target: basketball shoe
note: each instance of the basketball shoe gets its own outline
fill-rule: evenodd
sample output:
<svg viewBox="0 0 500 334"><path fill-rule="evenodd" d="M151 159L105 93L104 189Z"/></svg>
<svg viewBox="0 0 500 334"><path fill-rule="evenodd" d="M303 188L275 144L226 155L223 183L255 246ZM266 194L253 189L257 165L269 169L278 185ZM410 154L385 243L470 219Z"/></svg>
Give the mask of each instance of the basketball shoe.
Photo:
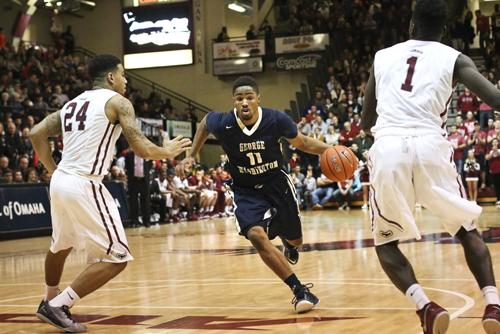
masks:
<svg viewBox="0 0 500 334"><path fill-rule="evenodd" d="M313 283L307 283L309 284L295 286L293 290L294 296L292 300L292 304L294 305L294 308L297 313L302 313L310 311L316 305L321 301L314 294L310 292L309 288L313 287Z"/></svg>
<svg viewBox="0 0 500 334"><path fill-rule="evenodd" d="M283 252L284 255L288 262L293 265L297 263L299 259L299 252L297 247L290 244L283 238L281 238L284 247Z"/></svg>
<svg viewBox="0 0 500 334"><path fill-rule="evenodd" d="M416 312L420 319L424 334L444 334L448 328L449 324L449 312L440 306L433 302L429 302L420 310Z"/></svg>
<svg viewBox="0 0 500 334"><path fill-rule="evenodd" d="M54 307L50 306L48 301L42 300L36 313L36 315L39 319L56 327L66 332L71 333L83 333L87 331L87 327L83 324L78 323L74 321L68 307L66 306L58 307Z"/></svg>
<svg viewBox="0 0 500 334"><path fill-rule="evenodd" d="M490 304L486 306L484 314L482 321L483 327L486 333L489 334L496 334L500 333L500 305L496 305Z"/></svg>

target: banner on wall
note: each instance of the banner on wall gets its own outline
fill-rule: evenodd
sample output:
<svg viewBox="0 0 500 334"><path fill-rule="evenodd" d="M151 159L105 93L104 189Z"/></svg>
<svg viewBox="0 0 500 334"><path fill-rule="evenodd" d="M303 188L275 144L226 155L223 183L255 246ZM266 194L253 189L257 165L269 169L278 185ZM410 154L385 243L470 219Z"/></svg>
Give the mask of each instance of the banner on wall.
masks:
<svg viewBox="0 0 500 334"><path fill-rule="evenodd" d="M301 53L315 51L324 51L329 43L329 34L325 33L323 34L306 35L300 36L281 37L275 39L275 46L276 54L293 53Z"/></svg>
<svg viewBox="0 0 500 334"><path fill-rule="evenodd" d="M192 123L190 122L183 121L167 120L167 128L170 138L174 138L180 135L184 137L191 138L192 138Z"/></svg>
<svg viewBox="0 0 500 334"><path fill-rule="evenodd" d="M249 58L244 58L224 60L214 60L213 65L213 75L228 75L235 74L254 73L263 71L263 62L261 57L251 57Z"/></svg>
<svg viewBox="0 0 500 334"><path fill-rule="evenodd" d="M213 59L241 58L255 56L261 56L265 55L265 44L263 39L259 40L237 41L233 42L213 43Z"/></svg>
<svg viewBox="0 0 500 334"><path fill-rule="evenodd" d="M309 53L305 54L286 54L277 56L276 63L276 70L283 71L297 70L301 70L314 69L318 67L319 62L322 58L321 54L317 53Z"/></svg>

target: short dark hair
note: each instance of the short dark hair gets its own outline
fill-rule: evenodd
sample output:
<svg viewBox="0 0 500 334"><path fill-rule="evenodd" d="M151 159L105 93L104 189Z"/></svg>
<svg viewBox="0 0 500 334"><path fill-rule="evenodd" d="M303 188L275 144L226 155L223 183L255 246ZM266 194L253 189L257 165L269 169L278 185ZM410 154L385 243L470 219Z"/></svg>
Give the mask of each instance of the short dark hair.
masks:
<svg viewBox="0 0 500 334"><path fill-rule="evenodd" d="M253 77L249 76L240 76L234 81L232 91L234 96L234 94L237 88L244 86L249 86L253 88L257 94L259 93L259 89L257 83Z"/></svg>
<svg viewBox="0 0 500 334"><path fill-rule="evenodd" d="M413 14L413 20L417 28L417 34L426 37L431 37L441 34L447 21L447 6L445 0L417 0Z"/></svg>
<svg viewBox="0 0 500 334"><path fill-rule="evenodd" d="M120 59L114 55L106 54L98 55L89 61L88 66L88 70L89 74L93 80L99 79L109 72L114 71L118 65L122 63Z"/></svg>

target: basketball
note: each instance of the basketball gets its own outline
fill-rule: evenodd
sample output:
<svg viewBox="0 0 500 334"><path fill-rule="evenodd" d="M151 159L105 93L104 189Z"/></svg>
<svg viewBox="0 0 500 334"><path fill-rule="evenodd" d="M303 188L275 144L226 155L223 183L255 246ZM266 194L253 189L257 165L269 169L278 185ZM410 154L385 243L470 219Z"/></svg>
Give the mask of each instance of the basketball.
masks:
<svg viewBox="0 0 500 334"><path fill-rule="evenodd" d="M340 145L336 145L324 151L320 158L320 164L322 172L329 180L340 182L351 178L358 166L358 159L350 148Z"/></svg>

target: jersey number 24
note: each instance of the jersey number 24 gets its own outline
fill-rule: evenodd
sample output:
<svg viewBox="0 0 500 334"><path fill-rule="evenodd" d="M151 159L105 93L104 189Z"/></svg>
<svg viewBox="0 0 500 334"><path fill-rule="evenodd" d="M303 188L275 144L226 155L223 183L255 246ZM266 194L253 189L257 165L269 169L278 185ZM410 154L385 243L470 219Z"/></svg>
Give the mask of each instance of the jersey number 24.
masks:
<svg viewBox="0 0 500 334"><path fill-rule="evenodd" d="M85 129L85 122L87 117L86 114L90 101L85 101L83 105L79 108L77 113L75 119L73 119L74 114L77 109L78 105L76 102L72 102L67 105L64 111L64 122L63 126L65 132L73 131L73 127L74 123L77 123L77 131L81 131Z"/></svg>

